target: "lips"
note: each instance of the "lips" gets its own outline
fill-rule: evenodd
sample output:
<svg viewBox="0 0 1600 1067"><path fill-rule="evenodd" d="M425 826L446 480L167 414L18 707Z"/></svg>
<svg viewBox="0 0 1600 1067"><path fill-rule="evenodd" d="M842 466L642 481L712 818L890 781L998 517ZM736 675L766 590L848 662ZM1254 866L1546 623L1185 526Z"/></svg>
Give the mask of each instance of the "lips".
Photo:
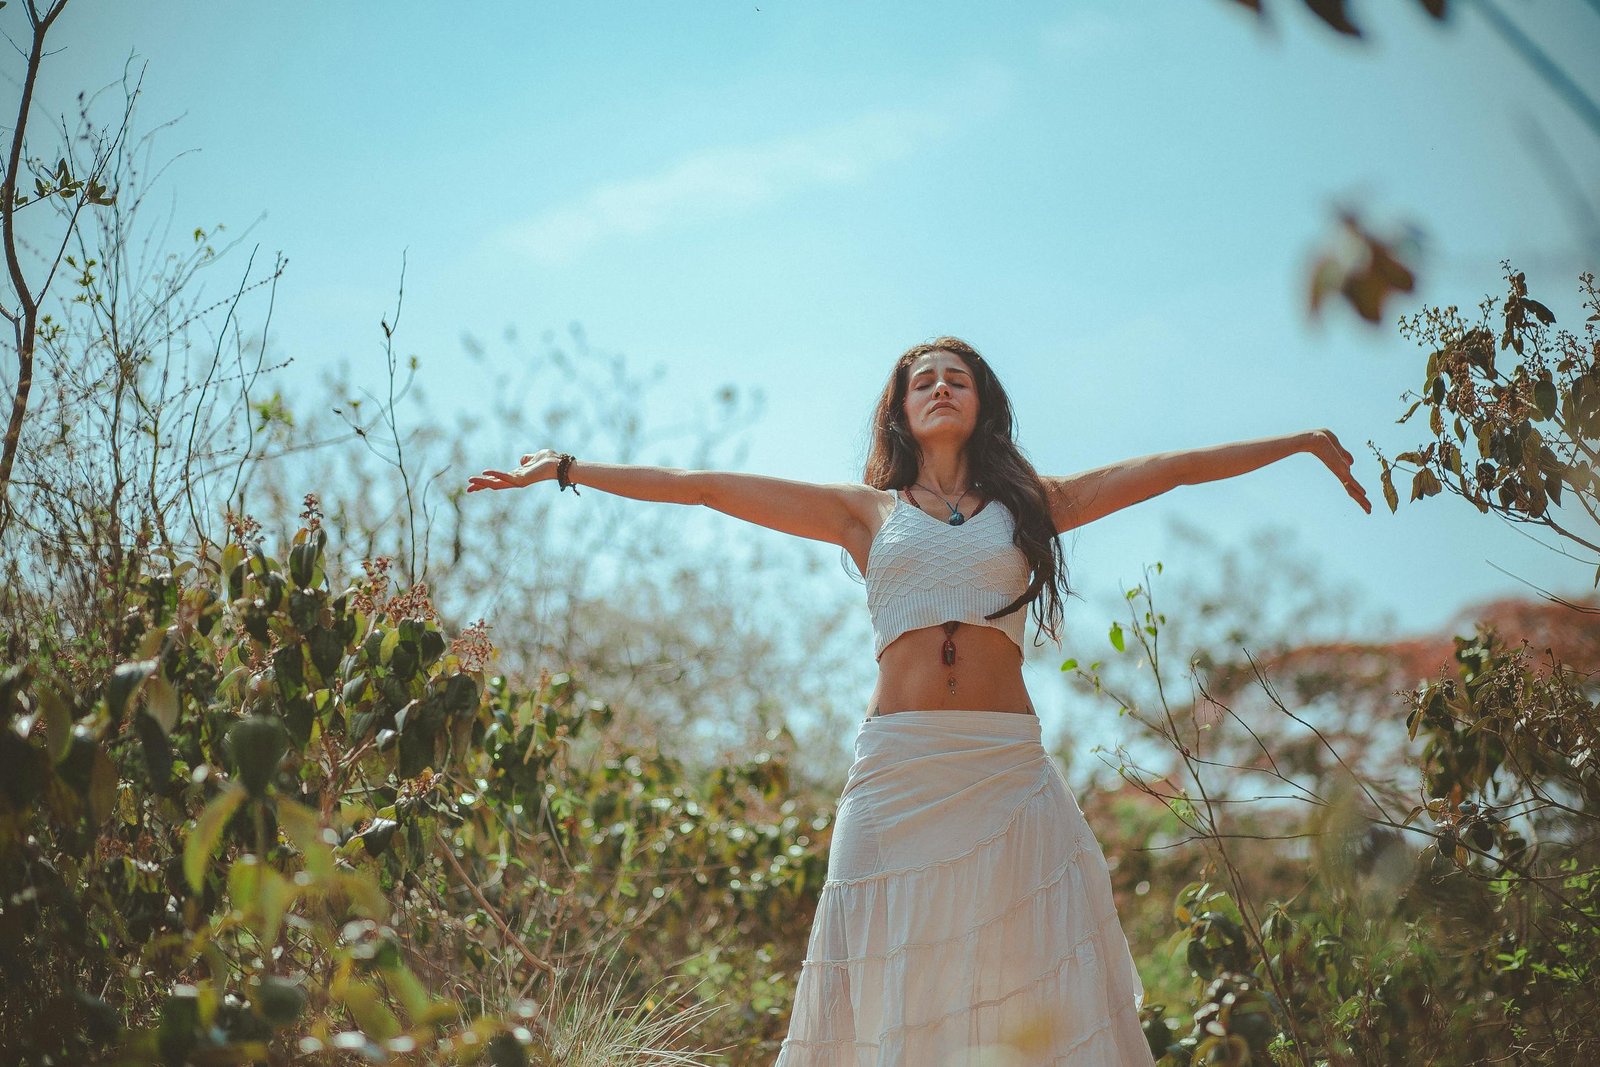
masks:
<svg viewBox="0 0 1600 1067"><path fill-rule="evenodd" d="M941 402L932 406L930 413L938 411L943 409L954 410L954 405L947 402Z"/></svg>

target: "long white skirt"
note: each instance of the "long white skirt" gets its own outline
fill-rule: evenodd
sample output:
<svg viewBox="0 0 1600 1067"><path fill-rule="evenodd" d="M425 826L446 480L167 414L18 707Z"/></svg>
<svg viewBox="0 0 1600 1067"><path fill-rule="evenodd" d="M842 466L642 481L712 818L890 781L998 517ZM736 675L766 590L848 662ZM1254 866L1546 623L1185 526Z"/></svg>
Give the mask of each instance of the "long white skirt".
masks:
<svg viewBox="0 0 1600 1067"><path fill-rule="evenodd" d="M1154 1063L1137 1016L1144 992L1115 910L1107 862L1065 779L1041 743L1040 721L1029 713L935 710L896 712L863 721L835 820L828 867L797 987L790 1025L774 1067L1149 1067Z"/></svg>

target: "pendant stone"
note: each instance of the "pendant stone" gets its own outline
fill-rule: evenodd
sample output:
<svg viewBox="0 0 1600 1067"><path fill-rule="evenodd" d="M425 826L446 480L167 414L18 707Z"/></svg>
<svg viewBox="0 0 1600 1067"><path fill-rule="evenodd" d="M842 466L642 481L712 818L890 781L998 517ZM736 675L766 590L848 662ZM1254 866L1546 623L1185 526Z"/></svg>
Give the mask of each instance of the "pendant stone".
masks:
<svg viewBox="0 0 1600 1067"><path fill-rule="evenodd" d="M965 517L957 511L952 514L948 521L948 524L954 526L958 526L964 523Z"/></svg>

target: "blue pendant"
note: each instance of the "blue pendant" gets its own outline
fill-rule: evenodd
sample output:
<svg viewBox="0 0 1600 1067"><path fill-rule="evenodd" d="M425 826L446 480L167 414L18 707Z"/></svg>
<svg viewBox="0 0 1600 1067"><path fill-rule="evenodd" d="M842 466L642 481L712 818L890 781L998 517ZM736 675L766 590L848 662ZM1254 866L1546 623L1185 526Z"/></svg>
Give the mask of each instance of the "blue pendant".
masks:
<svg viewBox="0 0 1600 1067"><path fill-rule="evenodd" d="M952 516L948 519L948 524L954 526L958 526L964 523L965 519L958 511L953 511Z"/></svg>

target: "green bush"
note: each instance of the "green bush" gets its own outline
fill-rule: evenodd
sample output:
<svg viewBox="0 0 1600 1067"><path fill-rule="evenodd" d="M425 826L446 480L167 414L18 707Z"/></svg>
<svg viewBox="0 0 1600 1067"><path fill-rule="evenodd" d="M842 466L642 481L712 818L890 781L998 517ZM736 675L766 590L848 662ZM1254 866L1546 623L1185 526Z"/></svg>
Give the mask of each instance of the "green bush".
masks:
<svg viewBox="0 0 1600 1067"><path fill-rule="evenodd" d="M12 991L0 1009L0 1045L10 1063L241 1063L275 1061L569 1063L588 1009L564 991L574 966L628 961L629 990L643 993L633 1032L680 1043L686 1036L655 1016L702 984L744 991L736 1011L710 1025L711 1002L681 1014L707 1037L779 1036L792 990L785 976L823 879L828 816L802 816L787 791L787 767L766 755L691 784L674 761L609 739L610 708L583 698L570 676L546 673L529 689L485 672L494 654L481 623L450 639L421 586L390 596L382 559L341 592L329 588L325 536L314 514L280 561L238 537L205 562L178 561L140 575L113 667L94 688L81 684L82 662L60 654L15 662L0 679L0 970Z"/></svg>

